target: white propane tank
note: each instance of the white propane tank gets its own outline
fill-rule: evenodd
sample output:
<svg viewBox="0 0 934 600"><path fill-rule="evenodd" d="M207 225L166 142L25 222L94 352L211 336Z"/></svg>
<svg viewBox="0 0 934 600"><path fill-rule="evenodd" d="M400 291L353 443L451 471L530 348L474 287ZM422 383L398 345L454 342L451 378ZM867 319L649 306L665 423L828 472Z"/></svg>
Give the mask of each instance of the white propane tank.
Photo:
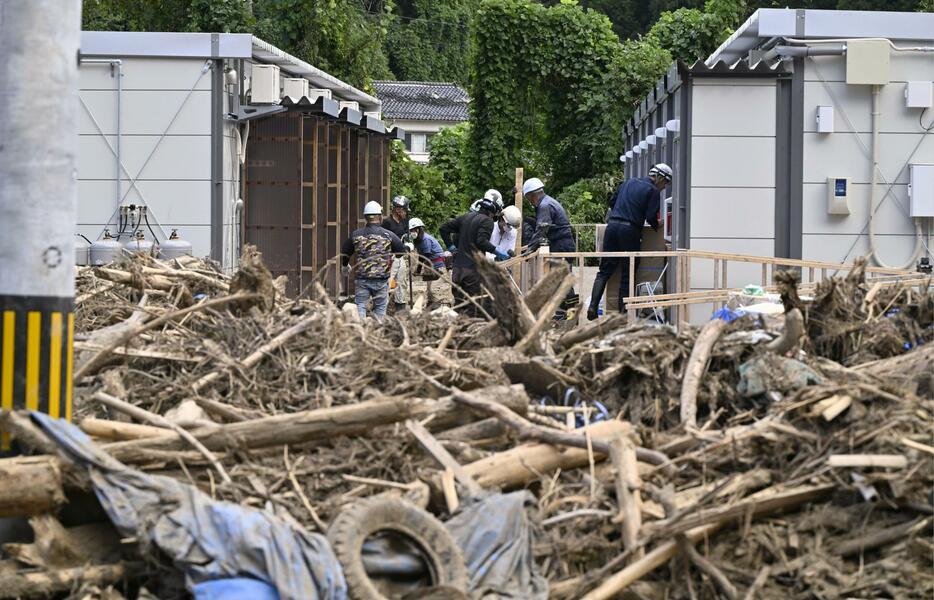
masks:
<svg viewBox="0 0 934 600"><path fill-rule="evenodd" d="M90 261L92 265L97 266L107 265L115 261L121 256L122 246L118 240L111 236L109 230L105 229L102 238L95 241L91 244L90 251Z"/></svg>
<svg viewBox="0 0 934 600"><path fill-rule="evenodd" d="M84 237L76 234L75 247L75 265L80 266L86 266L90 264L90 244L86 241Z"/></svg>
<svg viewBox="0 0 934 600"><path fill-rule="evenodd" d="M192 254L192 244L180 238L177 233L177 229L173 229L168 239L160 244L160 257L164 259L172 259Z"/></svg>
<svg viewBox="0 0 934 600"><path fill-rule="evenodd" d="M151 254L153 249L153 242L146 240L143 231L137 231L135 237L132 238L124 243L124 248L129 251L135 253L142 253Z"/></svg>

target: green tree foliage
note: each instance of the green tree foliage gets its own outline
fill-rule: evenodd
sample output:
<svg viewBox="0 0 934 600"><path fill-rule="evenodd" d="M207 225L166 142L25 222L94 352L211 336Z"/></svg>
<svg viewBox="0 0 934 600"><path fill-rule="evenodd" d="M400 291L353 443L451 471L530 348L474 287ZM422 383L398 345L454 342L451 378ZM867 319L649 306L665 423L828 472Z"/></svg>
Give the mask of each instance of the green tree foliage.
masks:
<svg viewBox="0 0 934 600"><path fill-rule="evenodd" d="M630 101L643 93L647 82L654 82L671 63L668 53L643 41L621 45L606 16L580 7L572 0L548 7L523 0L484 0L477 11L473 36L475 50L472 57L470 166L476 182L493 181L504 187L512 181L512 169L523 165L530 175L548 175L554 190L584 177L605 171L615 165L622 142L621 127L632 108Z"/></svg>
<svg viewBox="0 0 934 600"><path fill-rule="evenodd" d="M387 17L383 14L364 12L358 0L253 0L254 10L257 20L255 32L261 38L358 87L366 87L370 80L391 77L387 58L382 48L386 32Z"/></svg>
<svg viewBox="0 0 934 600"><path fill-rule="evenodd" d="M446 183L452 187L456 205L467 204L481 194L483 190L471 187L471 179L467 164L469 153L470 123L462 123L452 127L444 128L432 137L430 155L430 166L441 173Z"/></svg>
<svg viewBox="0 0 934 600"><path fill-rule="evenodd" d="M252 33L298 57L358 87L365 87L371 79L391 77L388 59L383 49L389 17L382 3L370 7L361 0L83 0L83 29L88 30L236 32Z"/></svg>
<svg viewBox="0 0 934 600"><path fill-rule="evenodd" d="M690 64L709 55L729 35L745 16L745 2L741 0L707 0L703 10L691 8L683 8L662 13L658 21L650 30L646 37L651 42L669 51L674 59Z"/></svg>
<svg viewBox="0 0 934 600"><path fill-rule="evenodd" d="M82 7L82 26L83 30L140 31L188 31L188 10L191 0L153 0L146 2L139 2L131 0L84 0Z"/></svg>
<svg viewBox="0 0 934 600"><path fill-rule="evenodd" d="M394 9L386 45L390 69L399 80L434 81L452 81L466 85L468 72L467 58L469 54L469 22L480 0L400 0Z"/></svg>
<svg viewBox="0 0 934 600"><path fill-rule="evenodd" d="M429 231L436 232L442 223L466 211L473 200L483 192L469 187L466 154L470 127L466 123L454 127L443 129L432 138L431 163L426 165L416 163L407 156L400 141L394 144L391 156L391 195L406 195L412 203L412 214L422 219Z"/></svg>

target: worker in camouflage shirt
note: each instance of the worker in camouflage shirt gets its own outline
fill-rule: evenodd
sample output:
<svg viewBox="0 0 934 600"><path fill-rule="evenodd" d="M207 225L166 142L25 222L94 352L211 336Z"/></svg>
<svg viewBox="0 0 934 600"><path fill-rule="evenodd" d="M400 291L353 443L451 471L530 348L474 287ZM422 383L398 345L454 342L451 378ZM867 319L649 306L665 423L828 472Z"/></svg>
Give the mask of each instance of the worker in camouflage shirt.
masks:
<svg viewBox="0 0 934 600"><path fill-rule="evenodd" d="M381 226L382 209L379 203L371 201L364 207L365 227L355 230L342 245L342 272L348 276L350 272L349 262L351 255L356 255L357 259L355 270L355 303L361 318L366 318L369 301L373 300L373 316L380 322L385 315L388 303L389 279L395 254L400 255L405 252L405 246L397 235Z"/></svg>

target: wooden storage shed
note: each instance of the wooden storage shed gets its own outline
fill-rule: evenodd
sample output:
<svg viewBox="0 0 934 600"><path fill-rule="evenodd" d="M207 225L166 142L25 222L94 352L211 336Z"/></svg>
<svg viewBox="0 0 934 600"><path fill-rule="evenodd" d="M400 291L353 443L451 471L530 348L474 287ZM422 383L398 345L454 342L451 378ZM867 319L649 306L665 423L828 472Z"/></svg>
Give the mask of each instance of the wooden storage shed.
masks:
<svg viewBox="0 0 934 600"><path fill-rule="evenodd" d="M333 297L349 290L349 282L341 280L339 258L340 246L353 230L363 224L362 210L367 201L374 200L388 207L391 143L397 132L387 133L381 121L347 108L338 111L336 103L320 97L316 102L291 105L288 111L252 121L246 156L244 212L244 240L257 246L274 277L288 276L287 294L314 297L314 282L316 277Z"/></svg>

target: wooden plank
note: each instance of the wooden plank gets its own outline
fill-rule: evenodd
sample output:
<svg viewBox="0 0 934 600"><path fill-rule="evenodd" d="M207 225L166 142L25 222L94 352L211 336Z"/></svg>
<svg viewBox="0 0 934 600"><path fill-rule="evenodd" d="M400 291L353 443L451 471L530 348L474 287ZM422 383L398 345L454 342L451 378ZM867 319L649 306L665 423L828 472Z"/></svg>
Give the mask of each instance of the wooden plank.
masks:
<svg viewBox="0 0 934 600"><path fill-rule="evenodd" d="M728 289L728 278L727 274L728 268L728 261L723 259L722 264L722 268L721 272L722 278L721 285L721 289ZM726 305L725 301L722 306Z"/></svg>
<svg viewBox="0 0 934 600"><path fill-rule="evenodd" d="M628 306L629 300L635 298L635 258L630 258L628 262L629 276L627 297L626 301L627 305L627 316L630 322L634 322L636 315L636 311Z"/></svg>
<svg viewBox="0 0 934 600"><path fill-rule="evenodd" d="M524 181L524 168L520 167L515 169L515 187L514 202L520 213L520 223L517 229L517 233L514 251L518 258L521 253L521 248L523 233L523 200L522 189ZM520 282L521 280L521 270L520 272Z"/></svg>
<svg viewBox="0 0 934 600"><path fill-rule="evenodd" d="M130 440L157 437L174 436L174 431L164 428L146 425L89 417L82 420L79 426L86 433L91 436L108 440Z"/></svg>
<svg viewBox="0 0 934 600"><path fill-rule="evenodd" d="M449 468L445 468L441 475L441 487L449 514L454 514L457 510L459 506L459 497L458 499L455 483L455 475L453 469Z"/></svg>
<svg viewBox="0 0 934 600"><path fill-rule="evenodd" d="M625 550L633 552L633 558L637 560L644 556L644 549L639 547L639 532L642 526L640 493L641 483L639 476L634 444L626 436L618 435L610 443L610 456L615 472L616 491L619 508L619 518L621 522L623 546Z"/></svg>
<svg viewBox="0 0 934 600"><path fill-rule="evenodd" d="M446 469L450 469L456 478L467 490L469 495L475 497L483 493L483 489L477 482L451 455L425 427L415 420L406 420L406 427L415 437L429 454Z"/></svg>
<svg viewBox="0 0 934 600"><path fill-rule="evenodd" d="M908 466L907 458L903 455L859 454L835 454L829 456L827 462L828 466L833 467L855 468L856 467L887 468L902 469Z"/></svg>

